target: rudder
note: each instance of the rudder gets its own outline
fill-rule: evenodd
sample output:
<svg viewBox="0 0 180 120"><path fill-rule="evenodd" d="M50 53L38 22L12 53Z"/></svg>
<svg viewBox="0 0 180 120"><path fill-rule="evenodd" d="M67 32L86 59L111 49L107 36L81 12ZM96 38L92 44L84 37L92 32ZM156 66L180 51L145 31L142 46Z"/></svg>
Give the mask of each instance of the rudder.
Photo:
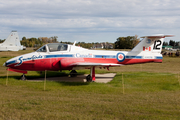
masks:
<svg viewBox="0 0 180 120"><path fill-rule="evenodd" d="M12 46L21 46L19 38L17 31L12 31L5 41L2 43L3 45Z"/></svg>
<svg viewBox="0 0 180 120"><path fill-rule="evenodd" d="M131 52L148 52L157 53L161 53L163 42L165 37L172 37L172 35L155 35L151 36L145 36L140 38L144 38L143 39L137 46L133 48Z"/></svg>

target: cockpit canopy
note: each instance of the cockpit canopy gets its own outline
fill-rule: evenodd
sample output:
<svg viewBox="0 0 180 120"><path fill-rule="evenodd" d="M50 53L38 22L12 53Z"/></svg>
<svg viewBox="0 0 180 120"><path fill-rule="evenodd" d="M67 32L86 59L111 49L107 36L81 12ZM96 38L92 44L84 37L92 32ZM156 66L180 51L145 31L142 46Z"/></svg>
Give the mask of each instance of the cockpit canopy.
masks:
<svg viewBox="0 0 180 120"><path fill-rule="evenodd" d="M46 47L46 45L43 46L37 50L35 51L38 52L47 52Z"/></svg>
<svg viewBox="0 0 180 120"><path fill-rule="evenodd" d="M36 52L48 52L46 51L52 52L63 51L67 51L68 49L68 45L67 44L57 43L51 43L46 45L45 45L38 49Z"/></svg>

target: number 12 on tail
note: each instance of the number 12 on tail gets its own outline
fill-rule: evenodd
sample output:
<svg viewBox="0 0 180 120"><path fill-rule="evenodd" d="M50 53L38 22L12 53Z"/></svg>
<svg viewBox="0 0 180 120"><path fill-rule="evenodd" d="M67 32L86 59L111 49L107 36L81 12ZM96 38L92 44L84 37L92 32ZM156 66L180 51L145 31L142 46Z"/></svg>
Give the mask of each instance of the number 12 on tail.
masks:
<svg viewBox="0 0 180 120"><path fill-rule="evenodd" d="M162 44L161 40L158 40L154 42L154 46L153 49L156 50L160 50L161 44Z"/></svg>

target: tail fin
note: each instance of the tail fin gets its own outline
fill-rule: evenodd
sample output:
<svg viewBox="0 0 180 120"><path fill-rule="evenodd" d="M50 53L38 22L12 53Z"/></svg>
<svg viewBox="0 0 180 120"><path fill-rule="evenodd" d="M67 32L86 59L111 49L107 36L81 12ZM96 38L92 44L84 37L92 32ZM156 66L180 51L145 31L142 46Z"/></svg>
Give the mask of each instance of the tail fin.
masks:
<svg viewBox="0 0 180 120"><path fill-rule="evenodd" d="M2 43L3 45L12 46L21 46L19 38L17 31L12 31L6 40Z"/></svg>
<svg viewBox="0 0 180 120"><path fill-rule="evenodd" d="M174 35L165 35L159 34L161 35L147 36L142 37L140 38L144 38L139 44L132 49L132 52L148 52L157 53L161 53L163 42L165 37L171 37Z"/></svg>

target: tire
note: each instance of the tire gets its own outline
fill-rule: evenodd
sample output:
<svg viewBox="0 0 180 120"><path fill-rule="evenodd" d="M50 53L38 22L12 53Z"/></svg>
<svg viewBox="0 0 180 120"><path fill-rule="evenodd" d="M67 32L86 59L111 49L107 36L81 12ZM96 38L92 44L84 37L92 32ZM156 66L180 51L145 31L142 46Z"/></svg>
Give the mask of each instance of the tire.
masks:
<svg viewBox="0 0 180 120"><path fill-rule="evenodd" d="M70 76L73 77L77 77L77 72L74 70L73 69L70 73Z"/></svg>
<svg viewBox="0 0 180 120"><path fill-rule="evenodd" d="M26 76L24 75L22 75L20 79L21 80L27 80Z"/></svg>

